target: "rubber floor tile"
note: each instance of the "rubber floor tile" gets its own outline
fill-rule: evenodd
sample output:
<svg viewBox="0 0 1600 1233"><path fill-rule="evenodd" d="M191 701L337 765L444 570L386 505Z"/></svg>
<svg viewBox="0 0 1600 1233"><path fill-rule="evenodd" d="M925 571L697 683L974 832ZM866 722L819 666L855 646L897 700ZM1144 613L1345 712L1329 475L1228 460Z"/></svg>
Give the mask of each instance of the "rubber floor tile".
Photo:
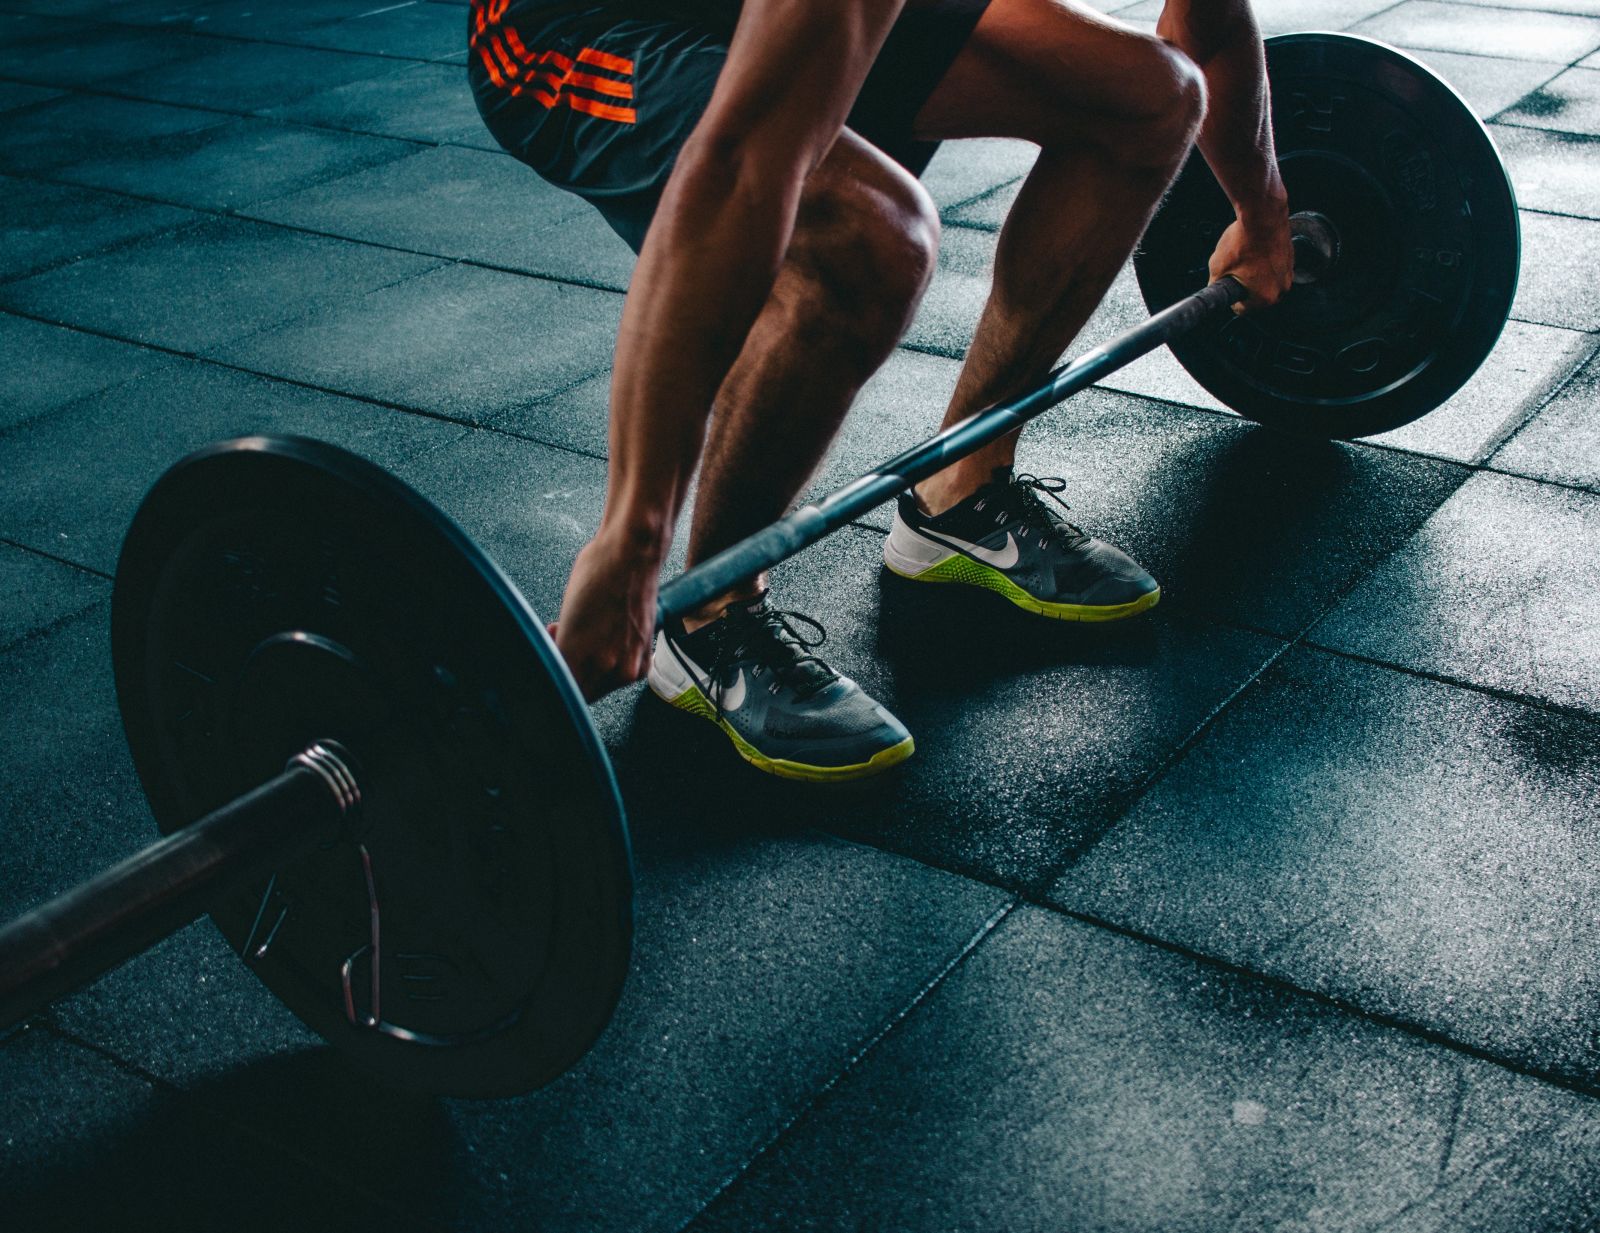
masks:
<svg viewBox="0 0 1600 1233"><path fill-rule="evenodd" d="M1600 496L1481 472L1445 504L1407 545L1376 570L1309 635L1319 645L1600 715L1600 608L1586 600L1600 585Z"/></svg>
<svg viewBox="0 0 1600 1233"><path fill-rule="evenodd" d="M1308 651L1288 655L1220 719L1213 729L1051 892L1050 900L1069 910L1267 975L1452 1039L1525 1068L1590 1087L1600 1060L1592 1023L1600 998L1600 974L1591 958L1600 942L1600 925L1584 907L1600 888L1596 859L1600 841L1587 824L1600 783L1600 722L1554 714L1384 668Z"/></svg>

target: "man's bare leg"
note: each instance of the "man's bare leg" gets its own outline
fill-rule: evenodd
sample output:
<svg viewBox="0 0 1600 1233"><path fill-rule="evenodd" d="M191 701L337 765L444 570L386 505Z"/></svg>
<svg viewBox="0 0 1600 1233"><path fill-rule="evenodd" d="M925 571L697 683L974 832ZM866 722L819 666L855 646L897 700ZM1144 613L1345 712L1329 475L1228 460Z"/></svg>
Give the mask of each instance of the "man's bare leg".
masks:
<svg viewBox="0 0 1600 1233"><path fill-rule="evenodd" d="M797 218L795 234L774 290L717 395L692 522L688 563L699 562L781 517L812 475L861 386L882 365L904 333L932 273L939 224L931 203L913 178L847 129L807 184ZM730 600L755 594L766 585L764 575L717 599L685 622L691 628L717 615Z"/></svg>
<svg viewBox="0 0 1600 1233"><path fill-rule="evenodd" d="M690 563L701 561L780 517L809 478L862 384L887 358L909 323L934 267L939 220L926 193L909 174L846 129L803 185L794 231L774 286L715 398L691 530ZM763 604L736 604L761 592L767 579L754 577L662 631L649 662L650 690L673 706L717 723L746 761L771 774L816 782L854 779L882 772L911 755L915 742L903 724L847 677L835 671L813 653L823 631L813 621Z"/></svg>
<svg viewBox="0 0 1600 1233"><path fill-rule="evenodd" d="M1068 0L993 0L968 44L917 118L918 137L1010 136L1038 142L1042 151L1004 224L997 247L994 282L943 423L947 426L1036 383L1050 370L1097 306L1130 253L1194 139L1205 105L1201 75L1181 52ZM949 508L990 480L995 468L1012 465L1016 446L1015 433L960 461L918 486L919 501L932 514Z"/></svg>

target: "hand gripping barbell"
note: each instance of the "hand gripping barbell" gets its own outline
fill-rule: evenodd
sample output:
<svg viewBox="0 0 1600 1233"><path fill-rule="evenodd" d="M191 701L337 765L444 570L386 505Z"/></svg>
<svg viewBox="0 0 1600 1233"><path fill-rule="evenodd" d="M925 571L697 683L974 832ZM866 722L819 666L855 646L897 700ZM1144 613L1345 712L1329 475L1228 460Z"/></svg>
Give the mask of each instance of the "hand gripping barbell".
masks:
<svg viewBox="0 0 1600 1233"><path fill-rule="evenodd" d="M111 611L114 676L131 754L165 839L0 930L0 1028L12 1025L208 910L243 961L307 1024L393 1082L438 1093L490 1097L529 1091L573 1065L605 1027L622 989L632 944L632 867L619 791L582 699L540 622L515 587L448 517L399 481L353 455L312 441L255 437L214 445L178 463L153 486L132 522L119 559ZM1058 369L1033 391L951 427L664 585L660 616L686 613L1165 342L1212 394L1252 419L1306 433L1354 437L1401 425L1440 404L1480 366L1508 315L1518 267L1517 207L1485 129L1446 85L1396 50L1345 35L1294 35L1268 41L1274 129L1293 216L1297 285L1276 308L1238 317L1227 310L1247 294L1232 278L1206 286L1206 259L1232 212L1200 159L1190 159L1134 260L1151 319Z"/></svg>

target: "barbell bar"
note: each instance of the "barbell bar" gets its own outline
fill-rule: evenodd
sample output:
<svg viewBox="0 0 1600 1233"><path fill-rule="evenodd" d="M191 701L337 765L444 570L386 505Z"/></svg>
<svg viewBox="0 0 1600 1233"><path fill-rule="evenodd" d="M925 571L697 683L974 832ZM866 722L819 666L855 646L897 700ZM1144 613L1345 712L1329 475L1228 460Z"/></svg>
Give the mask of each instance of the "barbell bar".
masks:
<svg viewBox="0 0 1600 1233"><path fill-rule="evenodd" d="M632 941L632 864L620 793L585 704L540 621L517 589L454 522L398 479L346 451L305 439L254 437L211 445L173 466L147 493L122 545L112 600L113 667L127 742L163 840L0 929L0 1030L12 1026L208 911L240 958L309 1026L392 1083L436 1093L480 1097L515 1095L550 1081L582 1056L608 1023L625 981ZM1295 35L1267 41L1276 133L1293 215L1297 284L1277 308L1240 317L1229 311L1247 292L1230 277L1205 286L1205 260L1223 225L1214 181L1191 159L1134 260L1152 317L1054 371L1036 388L947 429L663 585L660 619L690 611L1165 343L1211 392L1263 423L1317 435L1357 435L1408 422L1446 398L1482 364L1509 312L1518 258L1515 199L1484 128L1448 87L1398 51L1349 35Z"/></svg>

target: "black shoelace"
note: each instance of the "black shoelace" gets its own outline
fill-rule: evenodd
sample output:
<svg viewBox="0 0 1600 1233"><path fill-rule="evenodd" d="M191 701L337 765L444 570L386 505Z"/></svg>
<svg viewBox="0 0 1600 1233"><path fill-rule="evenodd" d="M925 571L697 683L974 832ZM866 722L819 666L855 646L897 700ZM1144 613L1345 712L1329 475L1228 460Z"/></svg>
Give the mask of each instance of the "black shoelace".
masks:
<svg viewBox="0 0 1600 1233"><path fill-rule="evenodd" d="M1042 537L1065 532L1065 546L1070 548L1081 544L1089 538L1085 532L1044 504L1039 494L1047 496L1066 512L1071 508L1058 494L1066 489L1066 480L1058 477L1040 477L1024 473L1012 476L1010 483L1018 515L1024 526L1037 531ZM1041 538L1041 546L1048 546L1048 540Z"/></svg>
<svg viewBox="0 0 1600 1233"><path fill-rule="evenodd" d="M753 610L750 605L733 606L721 620L726 623L718 638L716 654L705 671L713 694L710 700L721 715L722 673L767 638L777 645L757 655L758 663L750 675L759 680L769 668L777 684L793 689L799 699L804 700L836 680L839 674L812 652L824 644L827 636L823 625L804 614L763 605ZM692 681L694 677L673 639L668 637L668 645ZM794 622L808 628L815 636L809 639Z"/></svg>

